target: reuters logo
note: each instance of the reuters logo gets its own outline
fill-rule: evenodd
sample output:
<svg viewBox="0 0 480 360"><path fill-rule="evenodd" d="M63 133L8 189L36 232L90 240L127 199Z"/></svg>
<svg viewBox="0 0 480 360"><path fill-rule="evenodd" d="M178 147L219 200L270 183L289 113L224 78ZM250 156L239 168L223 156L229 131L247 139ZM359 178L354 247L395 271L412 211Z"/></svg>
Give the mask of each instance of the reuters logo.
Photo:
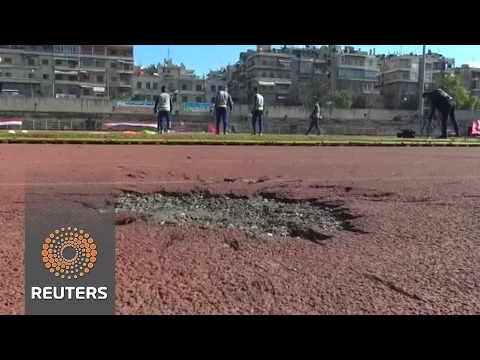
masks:
<svg viewBox="0 0 480 360"><path fill-rule="evenodd" d="M93 238L82 230L75 228L68 227L56 230L45 239L42 252L43 260L47 269L58 278L71 280L82 277L89 273L94 266L97 259L97 248Z"/></svg>

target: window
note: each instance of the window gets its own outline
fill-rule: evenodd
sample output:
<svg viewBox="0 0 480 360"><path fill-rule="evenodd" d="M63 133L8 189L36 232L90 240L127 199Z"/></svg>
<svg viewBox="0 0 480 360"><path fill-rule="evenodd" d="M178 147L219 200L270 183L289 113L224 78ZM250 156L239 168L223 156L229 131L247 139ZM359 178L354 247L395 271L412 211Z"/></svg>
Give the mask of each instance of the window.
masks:
<svg viewBox="0 0 480 360"><path fill-rule="evenodd" d="M141 82L137 82L136 87L137 89L141 89L142 87L142 83Z"/></svg>
<svg viewBox="0 0 480 360"><path fill-rule="evenodd" d="M74 45L54 45L54 51L55 53L74 54L78 54L79 52L78 46Z"/></svg>
<svg viewBox="0 0 480 360"><path fill-rule="evenodd" d="M60 66L62 63L62 61L57 59L56 61L55 59L55 65Z"/></svg>
<svg viewBox="0 0 480 360"><path fill-rule="evenodd" d="M49 78L49 74L43 74L43 78L44 80L48 80Z"/></svg>
<svg viewBox="0 0 480 360"><path fill-rule="evenodd" d="M28 58L28 66L35 66L35 59L31 58Z"/></svg>
<svg viewBox="0 0 480 360"><path fill-rule="evenodd" d="M262 61L262 65L267 65L267 62L266 61Z"/></svg>
<svg viewBox="0 0 480 360"><path fill-rule="evenodd" d="M7 57L3 59L3 62L7 64L11 64L12 63L12 59Z"/></svg>
<svg viewBox="0 0 480 360"><path fill-rule="evenodd" d="M218 86L218 91L222 91L223 90L223 86L218 85L220 86Z"/></svg>
<svg viewBox="0 0 480 360"><path fill-rule="evenodd" d="M99 82L104 82L104 77L100 75L101 76L97 76L96 78L98 83Z"/></svg>
<svg viewBox="0 0 480 360"><path fill-rule="evenodd" d="M202 91L202 85L196 85L196 91Z"/></svg>
<svg viewBox="0 0 480 360"><path fill-rule="evenodd" d="M117 64L115 63L111 63L111 67L112 69L116 69L117 68Z"/></svg>
<svg viewBox="0 0 480 360"><path fill-rule="evenodd" d="M186 84L182 84L181 87L182 90L187 90L187 85Z"/></svg>
<svg viewBox="0 0 480 360"><path fill-rule="evenodd" d="M111 77L111 82L117 82L117 78L115 77Z"/></svg>
<svg viewBox="0 0 480 360"><path fill-rule="evenodd" d="M146 84L146 89L151 89L151 84L152 83L148 82Z"/></svg>
<svg viewBox="0 0 480 360"><path fill-rule="evenodd" d="M260 76L265 77L267 76L266 72L262 72L262 75Z"/></svg>
<svg viewBox="0 0 480 360"><path fill-rule="evenodd" d="M287 80L288 79L292 78L291 77L291 76L288 72L286 75Z"/></svg>
<svg viewBox="0 0 480 360"><path fill-rule="evenodd" d="M35 74L33 73L28 73L28 78L30 79L34 79L35 78Z"/></svg>
<svg viewBox="0 0 480 360"><path fill-rule="evenodd" d="M169 83L168 87L169 91L173 91L174 89L174 84L173 83Z"/></svg>
<svg viewBox="0 0 480 360"><path fill-rule="evenodd" d="M182 98L182 102L184 103L188 102L188 97L187 96L183 96Z"/></svg>
<svg viewBox="0 0 480 360"><path fill-rule="evenodd" d="M275 77L275 74L272 72L270 72L270 77L273 78Z"/></svg>
<svg viewBox="0 0 480 360"><path fill-rule="evenodd" d="M200 97L196 97L196 101L197 103L201 103L202 102L202 98Z"/></svg>
<svg viewBox="0 0 480 360"><path fill-rule="evenodd" d="M216 86L215 85L211 85L211 91L214 92L216 91Z"/></svg>
<svg viewBox="0 0 480 360"><path fill-rule="evenodd" d="M215 97L211 97L211 102L212 104L215 103L216 98Z"/></svg>
<svg viewBox="0 0 480 360"><path fill-rule="evenodd" d="M153 88L154 90L158 90L158 83L153 83Z"/></svg>
<svg viewBox="0 0 480 360"><path fill-rule="evenodd" d="M5 77L10 78L12 77L12 73L8 72L6 72L5 75Z"/></svg>
<svg viewBox="0 0 480 360"><path fill-rule="evenodd" d="M45 66L45 65L48 66L49 64L49 60L47 59L42 59L41 63Z"/></svg>

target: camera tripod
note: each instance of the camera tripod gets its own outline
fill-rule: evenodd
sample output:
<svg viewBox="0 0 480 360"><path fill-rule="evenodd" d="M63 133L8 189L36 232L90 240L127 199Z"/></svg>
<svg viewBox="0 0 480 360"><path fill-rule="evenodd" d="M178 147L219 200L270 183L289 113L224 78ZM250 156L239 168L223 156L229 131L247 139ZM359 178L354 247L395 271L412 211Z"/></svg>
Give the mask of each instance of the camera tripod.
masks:
<svg viewBox="0 0 480 360"><path fill-rule="evenodd" d="M430 130L433 129L433 133L436 129L436 128L435 124L433 124L431 119L430 121L424 114L423 119L423 125L421 128L421 130L419 135L420 139L423 135L425 129L426 127L426 137L427 139L430 135Z"/></svg>
<svg viewBox="0 0 480 360"><path fill-rule="evenodd" d="M432 124L432 120L428 120L428 118L424 116L423 119L424 120L423 125L420 132L419 138L421 138L426 127L427 132L426 133L426 137L427 139L430 135L430 129L433 129L433 133L436 129L436 128L435 124ZM468 127L469 126L465 125L464 138L465 142L468 136ZM440 119L436 120L438 122L439 120Z"/></svg>

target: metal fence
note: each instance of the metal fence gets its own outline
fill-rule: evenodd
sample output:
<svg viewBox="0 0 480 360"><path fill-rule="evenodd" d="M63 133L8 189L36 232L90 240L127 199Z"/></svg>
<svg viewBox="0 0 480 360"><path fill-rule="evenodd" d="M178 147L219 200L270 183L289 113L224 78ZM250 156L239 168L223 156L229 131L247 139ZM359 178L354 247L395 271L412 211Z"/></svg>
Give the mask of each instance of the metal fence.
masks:
<svg viewBox="0 0 480 360"><path fill-rule="evenodd" d="M128 126L120 127L108 128L103 125L101 121L89 119L30 119L26 118L23 122L21 126L16 125L4 126L4 130L50 131L119 131L132 130L133 128ZM404 124L392 123L390 124L370 122L361 122L353 121L348 124L333 124L328 121L319 125L325 135L347 135L394 136L403 129L412 129L419 135L423 122L417 122L409 124ZM264 134L305 134L310 123L304 121L300 122L291 121L287 122L280 120L272 120L264 122ZM193 133L208 133L212 124L192 122L182 122L174 121L172 124L173 129L181 127L182 131ZM231 123L229 131L233 133L251 133L251 125L249 121L236 122ZM438 122L433 120L430 135L436 135L440 134L440 126ZM465 134L471 122L460 122L461 133Z"/></svg>

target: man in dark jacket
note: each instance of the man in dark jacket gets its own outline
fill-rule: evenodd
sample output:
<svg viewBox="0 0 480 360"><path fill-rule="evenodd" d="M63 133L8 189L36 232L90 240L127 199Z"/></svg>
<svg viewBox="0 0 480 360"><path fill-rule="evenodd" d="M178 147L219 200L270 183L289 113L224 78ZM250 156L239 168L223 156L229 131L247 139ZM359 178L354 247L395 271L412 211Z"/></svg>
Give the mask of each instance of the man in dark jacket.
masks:
<svg viewBox="0 0 480 360"><path fill-rule="evenodd" d="M455 118L455 112L456 104L451 96L441 89L437 89L432 91L423 93L423 98L427 100L429 104L431 109L430 114L428 121L430 123L436 110L438 110L440 117L442 130L442 134L440 138L447 139L447 121L449 116L454 128L455 134L457 137L460 136L458 124Z"/></svg>

